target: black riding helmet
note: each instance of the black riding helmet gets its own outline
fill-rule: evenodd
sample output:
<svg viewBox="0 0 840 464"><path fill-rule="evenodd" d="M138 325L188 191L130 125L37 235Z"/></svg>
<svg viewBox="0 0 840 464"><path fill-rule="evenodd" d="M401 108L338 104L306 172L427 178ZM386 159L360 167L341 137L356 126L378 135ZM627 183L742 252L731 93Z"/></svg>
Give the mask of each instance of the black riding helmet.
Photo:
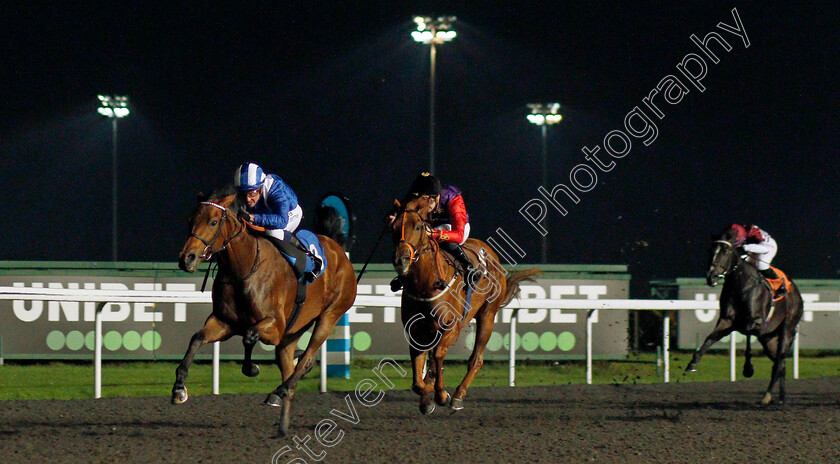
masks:
<svg viewBox="0 0 840 464"><path fill-rule="evenodd" d="M408 193L408 197L432 196L433 197L440 195L442 189L440 181L428 172L424 172L415 178Z"/></svg>

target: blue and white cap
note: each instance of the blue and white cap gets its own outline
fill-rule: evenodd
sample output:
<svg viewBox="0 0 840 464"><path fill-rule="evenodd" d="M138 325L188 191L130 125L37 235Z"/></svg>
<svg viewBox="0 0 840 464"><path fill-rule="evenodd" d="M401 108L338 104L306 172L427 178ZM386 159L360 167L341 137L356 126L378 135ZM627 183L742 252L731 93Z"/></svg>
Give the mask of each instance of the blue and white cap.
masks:
<svg viewBox="0 0 840 464"><path fill-rule="evenodd" d="M254 163L248 162L243 164L236 170L234 182L235 188L239 191L251 191L262 187L265 181L266 176L262 168Z"/></svg>

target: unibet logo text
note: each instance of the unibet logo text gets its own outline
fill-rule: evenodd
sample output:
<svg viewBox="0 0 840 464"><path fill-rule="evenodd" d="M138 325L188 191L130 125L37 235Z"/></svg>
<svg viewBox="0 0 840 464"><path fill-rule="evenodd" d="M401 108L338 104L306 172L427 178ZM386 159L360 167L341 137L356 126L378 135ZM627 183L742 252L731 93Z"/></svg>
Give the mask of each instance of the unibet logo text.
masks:
<svg viewBox="0 0 840 464"><path fill-rule="evenodd" d="M96 302L88 302L48 301L46 307L46 312L44 301L35 300L31 301L13 300L13 312L16 318L23 322L34 322L46 315L47 320L51 322L66 321L76 322L81 321L95 321ZM163 322L163 313L159 311L154 311L155 303L109 303L104 305L101 314L102 322L117 322L131 320L138 322ZM162 290L175 291L196 291L196 285L192 283L134 283L133 290L156 291ZM96 290L98 285L94 283L67 283L65 288L62 283L48 282L46 288L63 289L77 289ZM173 322L186 322L186 303L174 303ZM130 290L127 285L119 283L100 283L98 288L103 290ZM44 282L32 282L31 288L44 288ZM14 282L13 287L25 287L23 282Z"/></svg>

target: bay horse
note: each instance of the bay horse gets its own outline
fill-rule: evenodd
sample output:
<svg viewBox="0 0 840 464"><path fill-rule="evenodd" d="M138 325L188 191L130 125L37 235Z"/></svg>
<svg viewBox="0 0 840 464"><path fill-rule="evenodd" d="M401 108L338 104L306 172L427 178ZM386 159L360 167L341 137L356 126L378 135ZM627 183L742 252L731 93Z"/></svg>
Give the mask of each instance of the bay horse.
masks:
<svg viewBox="0 0 840 464"><path fill-rule="evenodd" d="M725 336L735 331L746 335L745 362L742 375L749 378L754 373L751 361L750 336L756 336L763 347L763 351L773 362L771 379L761 403L767 406L772 400L771 390L778 381L780 404L785 402L785 359L790 353L790 348L803 313L803 301L800 292L794 283L786 279L789 285L787 293L777 301L773 302L773 294L766 281L754 266L742 258L743 250L733 245L736 235L728 231L713 242L710 252L710 262L706 275L707 285L716 286L721 279L726 278L721 292L719 317L715 327L703 344L694 354L685 371L692 372L697 370L697 364L708 348Z"/></svg>
<svg viewBox="0 0 840 464"><path fill-rule="evenodd" d="M481 279L476 283L474 291L467 291L463 276L456 268L453 259L441 251L437 242L430 237L431 228L424 214L409 203L406 208L395 200L395 213L391 225L394 247L393 266L404 282L401 304L401 315L405 336L408 341L413 374L412 390L420 396L419 408L422 414L432 414L436 405L447 406L456 411L463 409L463 401L469 386L483 365L483 353L493 331L494 321L498 310L506 305L518 294L520 282L540 273L536 268L507 274L494 251L484 242L471 238L462 246L473 261L476 272L481 272ZM457 341L463 326L472 319L476 318L476 336L473 350L468 362L468 372L451 397L445 389L443 374L443 364L449 347ZM431 353L429 369L424 379L423 374L427 353Z"/></svg>
<svg viewBox="0 0 840 464"><path fill-rule="evenodd" d="M242 373L248 376L258 376L260 368L251 362L251 353L257 341L275 346L275 360L282 374L282 382L266 399L265 404L282 407L280 434L288 433L290 409L298 380L312 368L315 354L327 338L338 319L352 306L356 296L356 282L353 268L343 249L331 238L319 235L327 265L320 276L307 286L307 296L293 325L288 326L295 300L297 283L293 270L276 246L266 238L249 232L245 222L237 218L243 205L231 187L205 198L199 197L199 202L189 219L190 234L179 255L179 268L192 274L200 263L216 256L218 260L218 271L212 287L212 312L201 329L192 336L186 354L177 369L171 400L174 405L184 403L189 397L184 382L197 350L205 344L226 340L235 335L242 336L245 352ZM306 348L295 367L294 357L297 340L314 324L313 333Z"/></svg>

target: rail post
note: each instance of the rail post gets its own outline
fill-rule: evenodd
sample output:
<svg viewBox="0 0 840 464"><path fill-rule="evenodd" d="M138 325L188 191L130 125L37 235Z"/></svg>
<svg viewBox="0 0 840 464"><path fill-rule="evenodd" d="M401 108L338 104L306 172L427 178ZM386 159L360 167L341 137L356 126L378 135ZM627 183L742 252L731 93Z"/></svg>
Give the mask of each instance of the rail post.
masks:
<svg viewBox="0 0 840 464"><path fill-rule="evenodd" d="M212 391L214 395L219 395L220 390L219 388L220 366L220 341L213 342L212 378Z"/></svg>
<svg viewBox="0 0 840 464"><path fill-rule="evenodd" d="M736 380L736 333L733 331L730 335L730 381L733 382Z"/></svg>
<svg viewBox="0 0 840 464"><path fill-rule="evenodd" d="M516 320L518 309L512 309L510 321L509 338L510 338L509 355L509 387L515 387L515 355L516 349L515 345L516 335Z"/></svg>
<svg viewBox="0 0 840 464"><path fill-rule="evenodd" d="M101 398L102 354L102 319L101 314L105 304L105 302L98 302L96 307L95 316L94 359L94 398Z"/></svg>
<svg viewBox="0 0 840 464"><path fill-rule="evenodd" d="M665 384L669 382L669 366L670 350L669 346L670 336L670 313L666 310L663 314L663 339L662 343L663 347L663 376Z"/></svg>
<svg viewBox="0 0 840 464"><path fill-rule="evenodd" d="M592 359L593 355L592 350L592 330L593 326L592 319L593 314L598 310L595 309L590 309L587 314L586 321L586 384L592 384Z"/></svg>
<svg viewBox="0 0 840 464"><path fill-rule="evenodd" d="M320 386L319 391L324 394L327 390L327 340L324 340L320 350Z"/></svg>

